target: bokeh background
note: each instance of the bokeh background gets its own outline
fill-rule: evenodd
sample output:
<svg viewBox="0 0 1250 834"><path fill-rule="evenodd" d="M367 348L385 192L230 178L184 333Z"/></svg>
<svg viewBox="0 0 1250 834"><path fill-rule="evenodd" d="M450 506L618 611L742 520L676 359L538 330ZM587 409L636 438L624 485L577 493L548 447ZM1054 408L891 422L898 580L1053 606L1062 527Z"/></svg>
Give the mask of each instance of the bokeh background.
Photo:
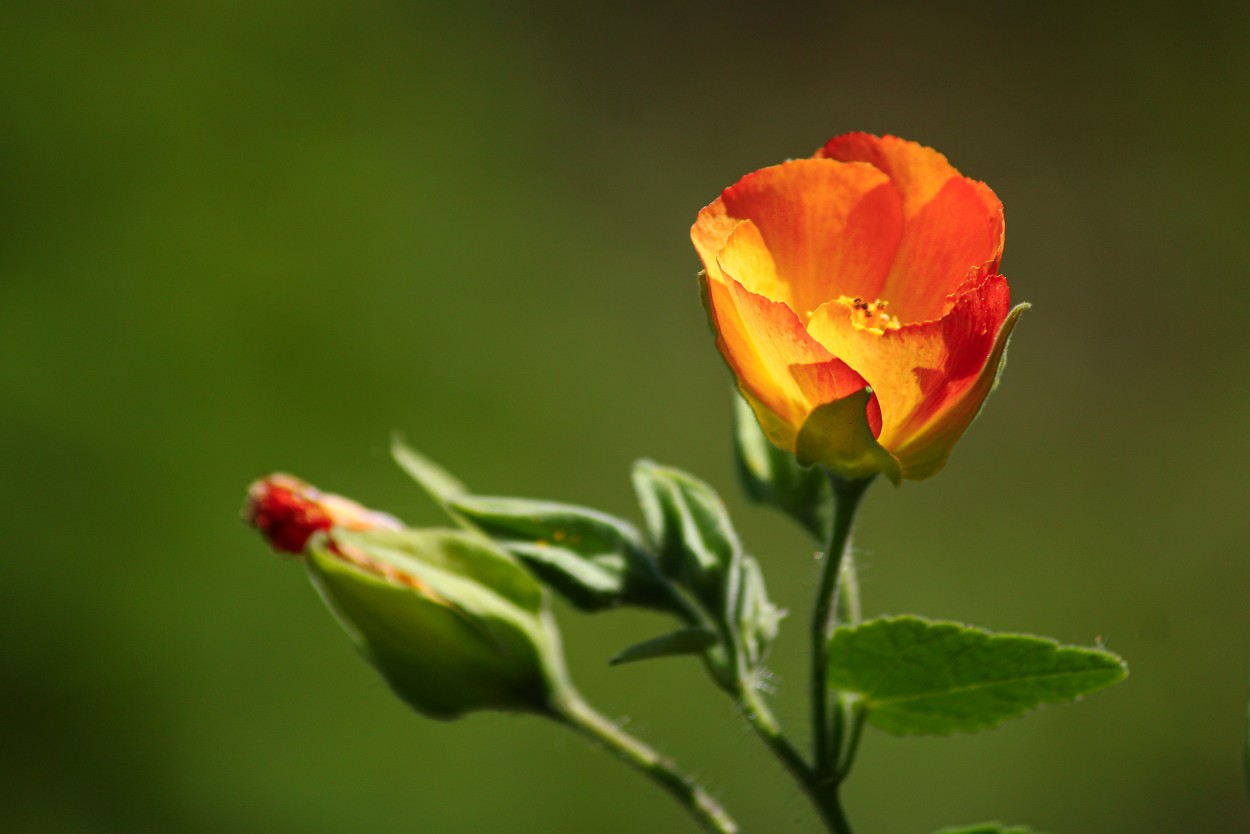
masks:
<svg viewBox="0 0 1250 834"><path fill-rule="evenodd" d="M484 713L447 725L408 715L351 650L295 565L272 557L237 516L249 480L282 469L423 524L439 518L386 457L395 430L483 492L560 498L635 518L627 467L643 455L694 471L720 488L791 618L774 654L778 711L797 735L804 731L804 622L816 575L812 546L787 521L742 501L729 460L730 386L699 306L687 230L696 211L744 172L811 150L847 129L894 133L933 145L1004 199L1009 231L1004 267L1017 298L1035 305L1017 330L1004 383L938 480L872 488L858 535L868 611L920 613L1111 647L1131 662L1130 682L1075 706L1052 708L988 734L944 740L867 736L846 800L863 834L924 834L948 824L998 819L1061 834L1243 832L1250 823L1241 760L1250 665L1247 338L1250 92L1250 6L1244 3L873 3L291 2L7 3L0 7L0 509L6 543L0 569L0 829L36 833L626 832L695 830L666 796L572 734L537 720ZM754 834L816 832L815 816L695 663L674 660L608 670L606 656L667 626L649 614L585 616L559 608L575 673L590 698L699 774Z"/></svg>

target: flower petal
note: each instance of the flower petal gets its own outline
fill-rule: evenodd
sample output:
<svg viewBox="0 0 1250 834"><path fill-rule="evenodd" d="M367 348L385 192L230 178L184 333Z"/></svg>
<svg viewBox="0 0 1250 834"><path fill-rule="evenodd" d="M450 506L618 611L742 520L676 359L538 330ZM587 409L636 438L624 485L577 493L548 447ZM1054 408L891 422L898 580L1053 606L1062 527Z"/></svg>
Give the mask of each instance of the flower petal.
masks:
<svg viewBox="0 0 1250 834"><path fill-rule="evenodd" d="M961 176L943 154L920 144L889 135L880 137L862 132L853 132L834 137L815 153L815 158L832 159L847 162L855 161L868 163L888 176L902 198L905 218L911 218L936 195L949 179Z"/></svg>
<svg viewBox="0 0 1250 834"><path fill-rule="evenodd" d="M737 221L715 256L715 261L724 280L735 280L747 291L777 302L786 303L787 287L778 274L777 266L757 224L749 219Z"/></svg>
<svg viewBox="0 0 1250 834"><path fill-rule="evenodd" d="M973 418L993 379L993 367L985 380L985 368L997 364L996 352L1001 352L1015 319L1003 323L1008 316L1009 292L1005 278L988 272L988 265L966 281L952 300L950 312L938 321L907 325L879 335L852 326L850 308L836 302L821 306L809 323L809 333L832 353L842 358L866 379L876 393L882 412L883 425L877 440L901 461L904 477L914 479L937 473L956 440Z"/></svg>
<svg viewBox="0 0 1250 834"><path fill-rule="evenodd" d="M708 310L723 355L755 408L765 433L776 445L793 450L796 434L814 408L842 398L866 386L863 378L811 337L796 314L786 305L749 290L733 276L737 270L749 267L766 276L775 273L758 229L749 221L743 221L730 236L718 260L719 280L707 274L704 281ZM879 429L879 412L870 411L870 421Z"/></svg>
<svg viewBox="0 0 1250 834"><path fill-rule="evenodd" d="M895 262L880 297L890 301L891 312L906 322L932 321L941 317L950 309L947 298L956 291L972 271L987 264L991 273L996 272L1001 253L1002 235L1001 213L996 220L985 208L974 183L964 178L951 178L941 189L907 224Z"/></svg>
<svg viewBox="0 0 1250 834"><path fill-rule="evenodd" d="M751 219L775 262L772 284L759 283L752 272L736 276L748 289L789 305L803 319L824 302L839 295L876 297L887 278L903 232L903 214L898 194L882 172L867 165L810 159L795 160L751 173L723 192L720 198L700 212L691 236L710 276L716 278L720 268L713 263L740 220Z"/></svg>
<svg viewBox="0 0 1250 834"><path fill-rule="evenodd" d="M920 431L897 449L895 453L902 463L906 477L919 480L930 477L941 470L955 444L979 413L990 392L996 387L1006 363L1008 342L1015 325L1021 314L1031 306L1023 302L1012 309L998 331L991 350L977 377L961 391L948 397L938 412L934 413Z"/></svg>
<svg viewBox="0 0 1250 834"><path fill-rule="evenodd" d="M929 148L891 136L879 137L855 132L831 140L816 155L820 158L867 162L887 174L900 195L905 224L897 255L881 292L874 294L863 293L864 297L879 297L889 301L892 313L907 322L931 321L941 317L950 308L942 306L948 296L956 291L971 270L989 262L991 272L996 272L1003 251L1004 233L1002 204L987 185L962 176L941 154Z"/></svg>
<svg viewBox="0 0 1250 834"><path fill-rule="evenodd" d="M699 211L695 224L691 228L691 239L704 266L705 273L710 280L723 283L724 278L717 260L717 256L736 227L743 219L728 215L723 201L719 198Z"/></svg>

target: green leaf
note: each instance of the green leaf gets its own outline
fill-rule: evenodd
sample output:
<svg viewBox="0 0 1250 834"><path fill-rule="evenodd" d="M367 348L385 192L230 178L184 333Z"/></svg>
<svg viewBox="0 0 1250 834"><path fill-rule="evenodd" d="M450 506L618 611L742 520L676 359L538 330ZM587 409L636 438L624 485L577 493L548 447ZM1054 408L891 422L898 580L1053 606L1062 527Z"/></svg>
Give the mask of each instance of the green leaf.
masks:
<svg viewBox="0 0 1250 834"><path fill-rule="evenodd" d="M642 547L640 534L631 524L593 510L550 502L522 499L475 496L455 477L396 437L392 440L392 456L406 473L461 526L479 531L493 538L546 583L580 609L598 611L625 603L661 608L668 597L657 589L662 579L649 555Z"/></svg>
<svg viewBox="0 0 1250 834"><path fill-rule="evenodd" d="M624 554L631 549L641 549L641 537L637 530L627 522L591 509L553 502L518 498L460 495L447 500L451 507L493 538L521 541L546 542L588 557L606 553Z"/></svg>
<svg viewBox="0 0 1250 834"><path fill-rule="evenodd" d="M739 476L747 493L755 502L772 506L791 516L819 542L827 542L832 521L832 497L826 473L819 468L801 466L793 454L774 445L763 432L752 408L741 396L735 396L735 457Z"/></svg>
<svg viewBox="0 0 1250 834"><path fill-rule="evenodd" d="M649 659L672 656L701 654L718 643L719 638L713 631L700 627L690 627L635 645L620 652L610 659L610 665L617 665Z"/></svg>
<svg viewBox="0 0 1250 834"><path fill-rule="evenodd" d="M947 828L940 830L935 834L1043 834L1022 826L1005 826L999 823L994 822L990 823L984 823L967 827Z"/></svg>
<svg viewBox="0 0 1250 834"><path fill-rule="evenodd" d="M587 559L571 550L535 543L500 541L499 545L522 561L539 579L581 610L591 612L606 610L620 605L624 600L624 565L603 559Z"/></svg>
<svg viewBox="0 0 1250 834"><path fill-rule="evenodd" d="M848 480L860 480L882 472L896 484L900 483L901 477L898 461L886 450L878 444L867 422L866 408L872 394L871 389L865 388L846 397L820 406L811 413L802 427L796 439L796 459L803 465L820 464Z"/></svg>
<svg viewBox="0 0 1250 834"><path fill-rule="evenodd" d="M857 696L866 710L869 723L895 734L946 734L987 729L1044 704L1070 701L1118 682L1128 674L1123 660L1108 652L1061 645L1049 639L1017 634L995 634L953 622L934 622L911 616L868 621L856 627L836 629L829 646L829 686Z"/></svg>
<svg viewBox="0 0 1250 834"><path fill-rule="evenodd" d="M651 606L664 597L657 592L658 572L649 555L644 551L638 530L623 520L586 508L551 502L524 499L462 495L447 499L447 509L491 537L528 565L536 574L575 605L587 611L599 611L625 602Z"/></svg>
<svg viewBox="0 0 1250 834"><path fill-rule="evenodd" d="M742 550L728 515L718 495L705 483L683 472L644 460L635 463L633 479L646 523L662 571L688 587L710 610L719 615L734 611L737 603Z"/></svg>

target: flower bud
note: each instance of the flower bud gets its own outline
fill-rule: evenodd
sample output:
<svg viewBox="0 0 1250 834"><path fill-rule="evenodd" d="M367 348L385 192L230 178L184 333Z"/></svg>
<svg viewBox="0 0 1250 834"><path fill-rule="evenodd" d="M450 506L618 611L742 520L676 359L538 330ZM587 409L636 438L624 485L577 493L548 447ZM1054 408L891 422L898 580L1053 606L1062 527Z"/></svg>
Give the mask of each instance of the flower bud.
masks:
<svg viewBox="0 0 1250 834"><path fill-rule="evenodd" d="M276 551L298 554L305 552L308 541L315 533L336 527L359 531L378 529L402 529L402 524L391 516L370 510L355 502L337 495L324 494L294 476L278 473L253 483L249 489L248 501L243 510L244 519L257 528Z"/></svg>
<svg viewBox="0 0 1250 834"><path fill-rule="evenodd" d="M459 531L406 529L394 519L337 496L325 495L289 476L272 476L252 486L244 513L275 549L303 555L314 585L362 653L403 701L427 716L448 720L475 708L551 712L553 701L568 690L558 638L543 589L511 556L480 537Z"/></svg>

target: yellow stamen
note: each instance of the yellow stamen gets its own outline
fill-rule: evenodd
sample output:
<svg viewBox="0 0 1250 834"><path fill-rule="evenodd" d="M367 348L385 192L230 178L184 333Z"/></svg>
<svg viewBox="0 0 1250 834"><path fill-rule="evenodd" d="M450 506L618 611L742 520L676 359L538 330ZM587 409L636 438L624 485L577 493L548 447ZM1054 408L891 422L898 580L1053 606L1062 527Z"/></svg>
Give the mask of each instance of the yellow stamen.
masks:
<svg viewBox="0 0 1250 834"><path fill-rule="evenodd" d="M886 309L888 302L879 299L869 302L860 297L840 296L837 301L851 310L851 321L854 328L880 336L888 330L897 330L902 326L898 318L887 313Z"/></svg>

